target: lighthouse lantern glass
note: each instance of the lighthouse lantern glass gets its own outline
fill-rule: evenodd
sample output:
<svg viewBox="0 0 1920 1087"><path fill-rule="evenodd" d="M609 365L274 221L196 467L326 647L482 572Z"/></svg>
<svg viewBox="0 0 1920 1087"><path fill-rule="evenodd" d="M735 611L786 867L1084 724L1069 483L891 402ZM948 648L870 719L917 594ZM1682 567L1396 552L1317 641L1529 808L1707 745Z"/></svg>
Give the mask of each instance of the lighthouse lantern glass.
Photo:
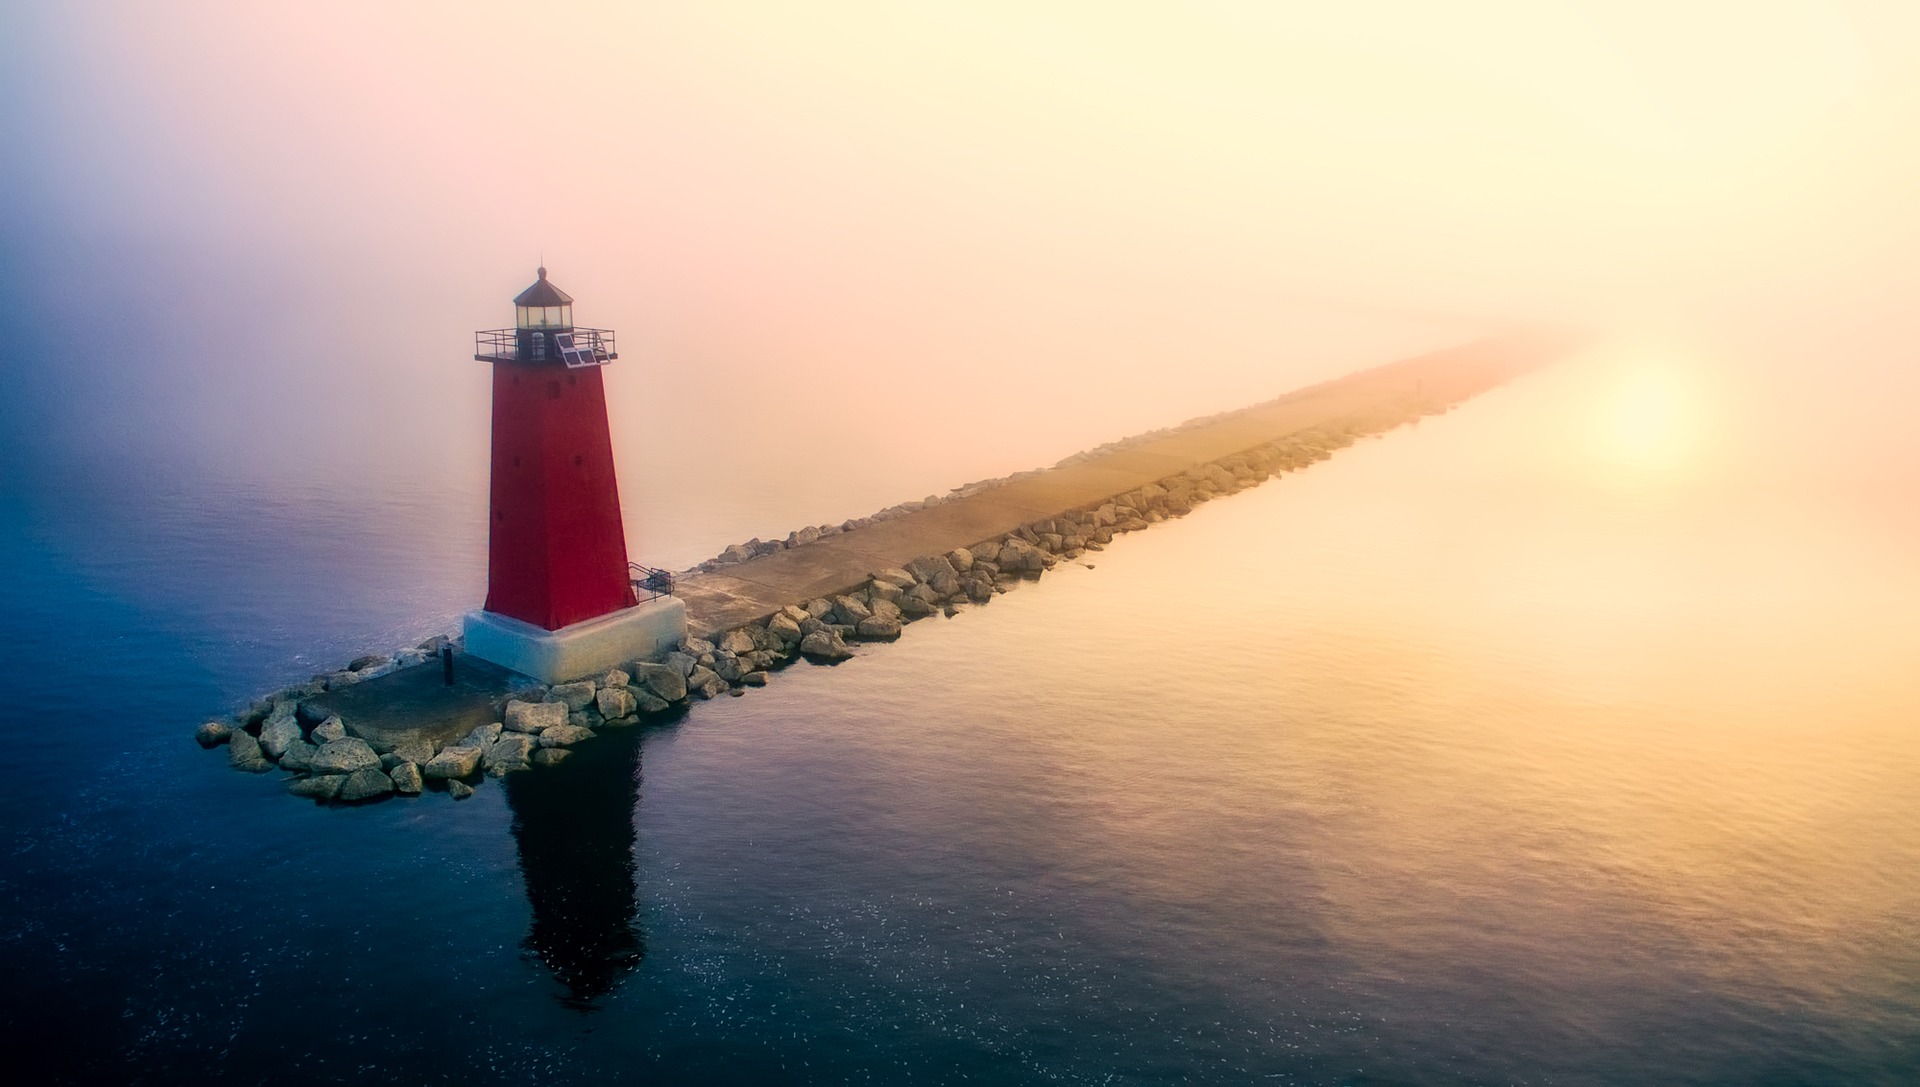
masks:
<svg viewBox="0 0 1920 1087"><path fill-rule="evenodd" d="M522 329L554 329L571 327L571 305L567 304L555 306L516 306L517 326Z"/></svg>

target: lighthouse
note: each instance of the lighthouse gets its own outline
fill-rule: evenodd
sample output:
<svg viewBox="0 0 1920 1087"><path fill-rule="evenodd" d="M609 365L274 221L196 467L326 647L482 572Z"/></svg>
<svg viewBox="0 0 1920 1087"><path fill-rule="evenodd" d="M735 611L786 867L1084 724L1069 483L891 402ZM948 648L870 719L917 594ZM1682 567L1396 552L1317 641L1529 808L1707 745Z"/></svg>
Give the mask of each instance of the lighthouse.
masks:
<svg viewBox="0 0 1920 1087"><path fill-rule="evenodd" d="M667 594L638 599L630 571L614 467L603 368L618 358L613 331L575 326L572 297L551 282L542 266L534 283L514 299L515 327L476 332L475 359L491 366L492 392L488 586L484 609L468 614L464 624L467 652L550 684L591 675L680 643L685 633L685 605Z"/></svg>

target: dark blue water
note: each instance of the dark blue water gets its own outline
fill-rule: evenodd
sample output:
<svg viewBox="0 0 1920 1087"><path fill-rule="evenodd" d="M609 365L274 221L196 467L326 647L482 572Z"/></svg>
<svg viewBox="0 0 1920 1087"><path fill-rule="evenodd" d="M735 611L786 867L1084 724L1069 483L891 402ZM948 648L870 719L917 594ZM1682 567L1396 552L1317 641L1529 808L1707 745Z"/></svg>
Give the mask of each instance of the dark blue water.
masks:
<svg viewBox="0 0 1920 1087"><path fill-rule="evenodd" d="M689 1082L1901 1084L1920 1070L1920 709L1909 666L1920 657L1920 535L1894 484L1746 487L1747 476L1633 478L1648 450L1630 444L1612 468L1580 442L1594 399L1591 379L1546 374L1121 542L1100 556L834 668L794 666L748 697L701 704L680 720L595 741L564 767L487 784L460 804L441 794L334 810L286 797L279 775L240 775L189 740L197 721L277 684L448 628L482 593L484 513L476 487L406 477L270 484L129 465L112 474L36 466L0 488L0 733L11 756L0 811L8 855L0 871L0 1030L14 1075L31 1082Z"/></svg>

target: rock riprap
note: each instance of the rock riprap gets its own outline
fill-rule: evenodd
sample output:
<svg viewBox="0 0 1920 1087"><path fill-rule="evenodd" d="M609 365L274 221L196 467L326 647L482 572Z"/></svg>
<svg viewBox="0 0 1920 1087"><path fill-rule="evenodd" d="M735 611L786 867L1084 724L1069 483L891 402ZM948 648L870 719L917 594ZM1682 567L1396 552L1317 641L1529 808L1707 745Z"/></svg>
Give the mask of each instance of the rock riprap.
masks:
<svg viewBox="0 0 1920 1087"><path fill-rule="evenodd" d="M459 642L441 635L392 654L364 654L342 668L260 699L226 720L208 720L193 735L203 748L227 746L231 767L256 774L278 768L295 773L287 792L325 802L357 803L393 795L418 796L434 781L455 799L465 799L484 778L557 766L604 729L636 725L694 702L768 685L770 674L800 659L835 664L857 655L850 644L894 641L916 622L982 605L1061 565L1105 549L1117 536L1185 515L1204 502L1309 466L1360 438L1440 410L1441 405L1407 403L1313 427L1101 500L1034 520L983 541L873 572L859 583L819 598L793 602L760 619L704 638L691 637L652 660L632 661L593 677L518 691L500 707L500 718L443 747L424 738L382 739L379 750L312 698L404 668L433 666L441 650ZM817 541L1038 474L1028 471L883 510L867 518L797 530L783 540L737 543L694 569L707 572ZM1177 432L1162 431L1106 446L1088 455Z"/></svg>

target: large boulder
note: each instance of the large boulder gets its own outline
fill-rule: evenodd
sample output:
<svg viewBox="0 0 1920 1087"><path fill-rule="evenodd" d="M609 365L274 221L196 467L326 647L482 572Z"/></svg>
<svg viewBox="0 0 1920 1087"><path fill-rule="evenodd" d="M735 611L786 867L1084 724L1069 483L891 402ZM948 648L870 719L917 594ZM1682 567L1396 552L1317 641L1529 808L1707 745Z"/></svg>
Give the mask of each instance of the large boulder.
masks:
<svg viewBox="0 0 1920 1087"><path fill-rule="evenodd" d="M336 715L331 715L312 728L311 737L313 743L320 744L343 738L347 735L343 720Z"/></svg>
<svg viewBox="0 0 1920 1087"><path fill-rule="evenodd" d="M448 780L447 785L447 791L450 797L455 800L463 800L472 797L475 791L472 786L458 780Z"/></svg>
<svg viewBox="0 0 1920 1087"><path fill-rule="evenodd" d="M854 655L837 634L822 630L805 635L798 649L803 655L816 660L836 661L849 658Z"/></svg>
<svg viewBox="0 0 1920 1087"><path fill-rule="evenodd" d="M688 677L688 689L690 693L704 699L710 699L727 691L728 684L716 672L704 667L696 667L694 673Z"/></svg>
<svg viewBox="0 0 1920 1087"><path fill-rule="evenodd" d="M230 764L233 768L249 772L264 772L272 769L273 765L265 756L259 743L252 735L242 731L237 731L232 733L229 743L229 756Z"/></svg>
<svg viewBox="0 0 1920 1087"><path fill-rule="evenodd" d="M888 583L902 590L910 588L918 579L908 570L895 567L881 570L872 574L873 581L877 583Z"/></svg>
<svg viewBox="0 0 1920 1087"><path fill-rule="evenodd" d="M614 719L626 717L634 713L636 709L636 701L626 688L624 682L620 685L604 687L596 693L596 707L603 718Z"/></svg>
<svg viewBox="0 0 1920 1087"><path fill-rule="evenodd" d="M428 778L441 779L462 778L473 775L484 752L478 747L451 746L442 750L423 767L423 775ZM554 727L567 727L563 725Z"/></svg>
<svg viewBox="0 0 1920 1087"><path fill-rule="evenodd" d="M974 561L974 556L968 548L957 548L947 554L947 560L954 570L958 573L964 574L971 569Z"/></svg>
<svg viewBox="0 0 1920 1087"><path fill-rule="evenodd" d="M849 625L856 625L860 620L870 617L872 613L866 604L852 596L842 595L834 598L834 604L832 621Z"/></svg>
<svg viewBox="0 0 1920 1087"><path fill-rule="evenodd" d="M548 703L563 703L569 712L578 712L592 702L596 692L594 684L590 681L582 681L555 685L549 691L546 697Z"/></svg>
<svg viewBox="0 0 1920 1087"><path fill-rule="evenodd" d="M504 726L507 730L524 733L539 733L547 728L566 723L568 711L564 703L553 702L531 703L512 699L507 703L504 713Z"/></svg>
<svg viewBox="0 0 1920 1087"><path fill-rule="evenodd" d="M283 769L295 771L306 771L311 769L312 759L319 749L314 745L302 740L297 740L286 748L281 757L280 764Z"/></svg>
<svg viewBox="0 0 1920 1087"><path fill-rule="evenodd" d="M873 616L859 622L857 629L857 637L866 640L891 640L899 637L903 628L899 618L885 618L878 616Z"/></svg>
<svg viewBox="0 0 1920 1087"><path fill-rule="evenodd" d="M922 599L910 596L902 597L899 606L903 619L909 620L923 618L934 614L937 609L935 605Z"/></svg>
<svg viewBox="0 0 1920 1087"><path fill-rule="evenodd" d="M418 765L411 761L402 761L394 766L388 773L397 792L410 795L419 794L423 788L423 779Z"/></svg>
<svg viewBox="0 0 1920 1087"><path fill-rule="evenodd" d="M216 720L210 720L197 727L194 739L204 748L211 748L227 742L234 731L228 723Z"/></svg>
<svg viewBox="0 0 1920 1087"><path fill-rule="evenodd" d="M779 613L770 618L767 625L768 632L778 638L783 646L789 646L797 644L803 636L798 623L786 613Z"/></svg>
<svg viewBox="0 0 1920 1087"><path fill-rule="evenodd" d="M339 775L326 775L303 778L292 781L288 786L288 791L291 795L306 797L318 800L331 799L338 795L346 778Z"/></svg>
<svg viewBox="0 0 1920 1087"><path fill-rule="evenodd" d="M539 738L539 746L544 748L567 747L595 737L597 735L593 730L570 725L563 725L543 732Z"/></svg>
<svg viewBox="0 0 1920 1087"><path fill-rule="evenodd" d="M502 737L503 725L496 722L477 726L460 740L450 746L473 747L484 749Z"/></svg>
<svg viewBox="0 0 1920 1087"><path fill-rule="evenodd" d="M889 600L881 599L872 602L870 619L899 620L903 613L901 607Z"/></svg>
<svg viewBox="0 0 1920 1087"><path fill-rule="evenodd" d="M380 765L379 756L368 743L356 737L347 737L321 745L312 758L310 769L316 774L351 774L364 769L378 769Z"/></svg>
<svg viewBox="0 0 1920 1087"><path fill-rule="evenodd" d="M683 677L689 676L698 663L698 656L689 652L675 651L665 655L662 662L669 667L677 669Z"/></svg>
<svg viewBox="0 0 1920 1087"><path fill-rule="evenodd" d="M260 736L260 746L269 757L276 759L282 758L289 746L302 740L302 730L296 717L290 712L283 716L277 715L268 719L262 726Z"/></svg>
<svg viewBox="0 0 1920 1087"><path fill-rule="evenodd" d="M716 659L713 670L720 678L730 683L737 682L741 676L752 669L751 657L744 659L732 656L726 656Z"/></svg>
<svg viewBox="0 0 1920 1087"><path fill-rule="evenodd" d="M370 799L392 793L395 787L392 779L382 770L376 768L360 770L346 777L340 788L337 799L350 802Z"/></svg>
<svg viewBox="0 0 1920 1087"><path fill-rule="evenodd" d="M932 584L938 589L937 580L957 578L958 571L950 559L944 556L923 556L908 563L905 569L913 575L916 581Z"/></svg>
<svg viewBox="0 0 1920 1087"><path fill-rule="evenodd" d="M722 635L718 642L717 649L737 656L742 654L751 653L756 647L750 635L740 630L731 630Z"/></svg>
<svg viewBox="0 0 1920 1087"><path fill-rule="evenodd" d="M564 748L541 748L532 752L530 759L534 765L551 767L561 763L573 753L569 750Z"/></svg>
<svg viewBox="0 0 1920 1087"><path fill-rule="evenodd" d="M637 710L642 713L649 714L661 713L669 709L671 704L666 700L660 697L647 688L630 686L627 691L635 698Z"/></svg>
<svg viewBox="0 0 1920 1087"><path fill-rule="evenodd" d="M394 746L392 754L401 760L421 764L429 762L441 746L422 737L414 737L402 741Z"/></svg>
<svg viewBox="0 0 1920 1087"><path fill-rule="evenodd" d="M489 775L498 778L511 773L529 769L528 756L538 742L535 736L519 733L508 733L483 752L482 768Z"/></svg>
<svg viewBox="0 0 1920 1087"><path fill-rule="evenodd" d="M635 664L635 674L637 680L659 698L668 702L683 701L687 696L686 674L675 665Z"/></svg>

